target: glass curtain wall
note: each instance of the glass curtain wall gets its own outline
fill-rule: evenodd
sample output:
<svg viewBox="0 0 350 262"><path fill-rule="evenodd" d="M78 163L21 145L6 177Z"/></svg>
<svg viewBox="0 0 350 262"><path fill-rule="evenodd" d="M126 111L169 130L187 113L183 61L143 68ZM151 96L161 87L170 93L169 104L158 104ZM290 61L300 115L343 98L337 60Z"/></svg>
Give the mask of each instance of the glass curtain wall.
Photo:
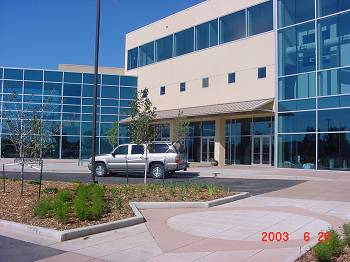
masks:
<svg viewBox="0 0 350 262"><path fill-rule="evenodd" d="M310 169L331 169L350 170L349 138L350 134L348 116L350 109L350 2L339 0L306 0L301 3L297 0L278 0L278 117L278 167L284 167Z"/></svg>
<svg viewBox="0 0 350 262"><path fill-rule="evenodd" d="M91 156L92 126L92 111L94 74L42 70L35 70L4 68L0 68L1 105L1 149L2 157L14 157L16 153L8 138L10 131L6 120L16 109L20 108L28 119L34 110L43 109L42 116L46 127L52 131L54 149L44 157L51 158L60 158L85 159ZM108 153L112 149L107 138L107 134L113 123L129 116L130 112L130 103L134 97L137 85L137 78L131 77L99 74L97 121L97 153ZM128 141L127 134L121 130L120 135L120 142ZM15 92L15 107L13 100Z"/></svg>

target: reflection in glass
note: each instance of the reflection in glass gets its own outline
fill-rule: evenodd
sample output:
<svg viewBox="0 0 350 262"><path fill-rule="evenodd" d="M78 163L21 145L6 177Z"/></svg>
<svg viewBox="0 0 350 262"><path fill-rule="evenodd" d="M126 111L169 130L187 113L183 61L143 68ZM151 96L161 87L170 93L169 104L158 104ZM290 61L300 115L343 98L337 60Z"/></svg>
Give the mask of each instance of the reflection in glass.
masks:
<svg viewBox="0 0 350 262"><path fill-rule="evenodd" d="M246 36L246 14L245 10L243 10L238 12L227 15L219 19L220 23L220 43L224 43L235 40L243 38Z"/></svg>
<svg viewBox="0 0 350 262"><path fill-rule="evenodd" d="M268 1L258 5L248 8L248 36L250 36L270 31L273 29L273 3L272 1Z"/></svg>

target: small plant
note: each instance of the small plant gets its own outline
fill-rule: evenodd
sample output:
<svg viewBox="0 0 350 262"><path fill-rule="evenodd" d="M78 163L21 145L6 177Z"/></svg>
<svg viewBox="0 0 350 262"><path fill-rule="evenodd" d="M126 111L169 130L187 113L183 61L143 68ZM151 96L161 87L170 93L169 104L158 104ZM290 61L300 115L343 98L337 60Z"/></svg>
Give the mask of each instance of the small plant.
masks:
<svg viewBox="0 0 350 262"><path fill-rule="evenodd" d="M346 245L350 246L350 223L345 224L343 225L344 241L345 245Z"/></svg>
<svg viewBox="0 0 350 262"><path fill-rule="evenodd" d="M123 199L122 198L118 196L117 198L116 196L115 203L116 209L121 210L123 205Z"/></svg>
<svg viewBox="0 0 350 262"><path fill-rule="evenodd" d="M45 188L43 191L44 193L51 194L55 194L59 191L58 190L57 188L53 188L47 187L49 188Z"/></svg>
<svg viewBox="0 0 350 262"><path fill-rule="evenodd" d="M40 218L44 218L48 216L50 212L52 207L51 200L47 199L40 199L36 204L34 208L34 215L39 217Z"/></svg>
<svg viewBox="0 0 350 262"><path fill-rule="evenodd" d="M209 195L213 196L214 195L219 191L218 187L217 186L213 184L209 184L207 187L207 188Z"/></svg>
<svg viewBox="0 0 350 262"><path fill-rule="evenodd" d="M34 185L39 185L40 183L40 181L36 180L31 180L30 179L29 184Z"/></svg>
<svg viewBox="0 0 350 262"><path fill-rule="evenodd" d="M67 223L68 219L69 207L68 203L69 197L69 192L65 191L59 191L56 195L54 201L53 199L52 207L53 213L55 218L59 220L59 221L63 223Z"/></svg>
<svg viewBox="0 0 350 262"><path fill-rule="evenodd" d="M319 262L331 262L333 257L339 256L341 254L343 246L342 240L340 238L339 234L334 230L330 230L330 238L327 240L323 242L318 243L314 248L315 254Z"/></svg>
<svg viewBox="0 0 350 262"><path fill-rule="evenodd" d="M13 178L10 180L15 182L16 181L20 181L20 179L18 178Z"/></svg>

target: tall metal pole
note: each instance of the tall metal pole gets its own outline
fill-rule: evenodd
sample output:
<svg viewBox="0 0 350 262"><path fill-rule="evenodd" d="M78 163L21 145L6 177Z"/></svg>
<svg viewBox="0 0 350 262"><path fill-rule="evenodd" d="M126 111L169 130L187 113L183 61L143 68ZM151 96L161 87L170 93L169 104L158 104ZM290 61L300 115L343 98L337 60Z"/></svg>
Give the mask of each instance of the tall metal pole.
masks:
<svg viewBox="0 0 350 262"><path fill-rule="evenodd" d="M100 0L96 0L96 28L95 49L95 58L94 79L93 100L93 105L92 126L92 155L91 164L92 179L93 183L96 183L95 176L95 167L96 145L96 137L97 115L97 100L98 80L98 76L99 54L99 45L100 23Z"/></svg>

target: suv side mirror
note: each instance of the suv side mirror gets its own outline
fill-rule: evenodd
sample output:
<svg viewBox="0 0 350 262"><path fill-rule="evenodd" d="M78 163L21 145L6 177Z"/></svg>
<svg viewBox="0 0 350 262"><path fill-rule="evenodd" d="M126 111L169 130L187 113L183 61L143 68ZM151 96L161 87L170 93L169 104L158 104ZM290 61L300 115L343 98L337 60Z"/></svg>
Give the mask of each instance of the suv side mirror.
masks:
<svg viewBox="0 0 350 262"><path fill-rule="evenodd" d="M114 151L110 153L112 154L111 155L114 157L116 156L114 155L116 155Z"/></svg>

